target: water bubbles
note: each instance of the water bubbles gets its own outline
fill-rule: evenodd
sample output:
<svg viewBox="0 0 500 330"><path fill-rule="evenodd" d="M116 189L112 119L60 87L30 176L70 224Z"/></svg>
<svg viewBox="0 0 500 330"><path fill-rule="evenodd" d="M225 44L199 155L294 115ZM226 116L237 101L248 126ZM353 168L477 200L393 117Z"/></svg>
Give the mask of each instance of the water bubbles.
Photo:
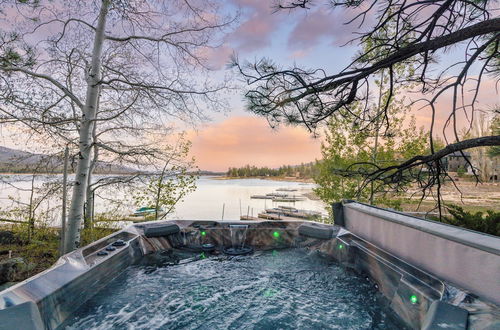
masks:
<svg viewBox="0 0 500 330"><path fill-rule="evenodd" d="M298 249L258 251L253 256L199 258L198 261L162 267L151 265L130 267L77 311L65 325L73 329L100 329L123 328L146 329L169 328L197 328L216 329L239 328L313 328L317 329L330 328L355 329L374 328L403 328L387 317L374 287L359 277L332 262ZM147 275L148 266L154 270Z"/></svg>

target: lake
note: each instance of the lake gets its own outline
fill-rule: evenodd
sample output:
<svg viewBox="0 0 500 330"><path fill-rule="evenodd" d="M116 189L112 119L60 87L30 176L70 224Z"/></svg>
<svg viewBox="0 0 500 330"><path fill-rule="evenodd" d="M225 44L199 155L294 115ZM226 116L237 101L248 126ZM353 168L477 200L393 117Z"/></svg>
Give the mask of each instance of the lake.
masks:
<svg viewBox="0 0 500 330"><path fill-rule="evenodd" d="M293 203L275 202L271 200L251 199L250 195L263 195L274 192L279 188L298 189L294 192L280 192L297 196L301 196L314 188L316 184L256 179L217 180L211 177L203 176L197 180L197 189L184 198L176 207L175 211L168 215L165 219L220 220L237 220L242 215L256 215L265 209L282 205L317 211L327 214L326 206L323 202L306 198L306 200ZM26 204L30 199L31 175L2 175L0 183L0 207L2 211L10 210L18 205L11 201L11 197ZM116 189L99 192L96 196L95 208L97 213L113 209L125 215L132 213L138 206L134 204L129 192ZM45 175L36 177L34 186L40 186L45 183L62 179L60 175ZM41 205L39 209L47 209L58 205L61 201L51 200ZM59 210L55 210L51 225L56 226L60 224ZM116 206L111 203L110 198L121 200L121 205ZM121 227L131 222L120 223Z"/></svg>
<svg viewBox="0 0 500 330"><path fill-rule="evenodd" d="M326 213L325 209L326 205L322 202L308 199L294 203L272 202L272 200L258 199L251 199L250 195L263 195L274 192L279 188L298 189L294 192L280 192L296 196L300 196L306 192L310 192L316 185L285 181L277 181L258 179L248 179L218 180L207 177L201 177L197 182L197 190L186 198L184 202L180 203L177 207L175 213L170 217L177 219L221 219L224 207L224 219L232 220L239 219L241 215L253 215L255 216L266 208L275 207L279 205L283 205L292 206L301 209L307 209Z"/></svg>

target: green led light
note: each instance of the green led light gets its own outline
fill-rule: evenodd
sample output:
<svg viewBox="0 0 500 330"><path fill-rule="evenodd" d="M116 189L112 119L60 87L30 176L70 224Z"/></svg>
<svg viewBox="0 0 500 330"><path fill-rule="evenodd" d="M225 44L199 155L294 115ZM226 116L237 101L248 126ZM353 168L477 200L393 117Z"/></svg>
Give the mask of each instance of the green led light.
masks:
<svg viewBox="0 0 500 330"><path fill-rule="evenodd" d="M339 249L343 249L344 248L343 244L339 244L338 247Z"/></svg>
<svg viewBox="0 0 500 330"><path fill-rule="evenodd" d="M275 238L279 238L280 237L280 233L278 231L274 231L273 234L273 235Z"/></svg>
<svg viewBox="0 0 500 330"><path fill-rule="evenodd" d="M416 295L412 295L410 298L410 302L413 304L416 304L418 301L418 299Z"/></svg>
<svg viewBox="0 0 500 330"><path fill-rule="evenodd" d="M266 297L269 298L274 296L279 292L275 289L269 288L271 289L266 289L263 294L265 298Z"/></svg>
<svg viewBox="0 0 500 330"><path fill-rule="evenodd" d="M205 259L206 257L204 252L203 251L200 255L201 260L202 259Z"/></svg>
<svg viewBox="0 0 500 330"><path fill-rule="evenodd" d="M206 236L206 231L201 231L200 235L201 233L201 236Z"/></svg>

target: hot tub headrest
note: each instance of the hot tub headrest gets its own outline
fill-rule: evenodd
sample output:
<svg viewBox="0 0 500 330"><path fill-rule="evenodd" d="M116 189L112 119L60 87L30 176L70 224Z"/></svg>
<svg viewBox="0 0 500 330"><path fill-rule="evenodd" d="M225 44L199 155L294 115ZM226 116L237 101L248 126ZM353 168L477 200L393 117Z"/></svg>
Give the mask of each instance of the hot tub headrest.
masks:
<svg viewBox="0 0 500 330"><path fill-rule="evenodd" d="M144 235L149 238L152 237L158 237L165 236L178 233L180 230L179 226L175 224L162 224L160 225L153 225L149 226L144 229Z"/></svg>
<svg viewBox="0 0 500 330"><path fill-rule="evenodd" d="M298 231L300 235L314 238L325 239L329 239L333 237L334 231L334 227L332 226L324 226L317 224L313 223L303 224L299 226Z"/></svg>
<svg viewBox="0 0 500 330"><path fill-rule="evenodd" d="M191 226L195 228L206 227L213 227L218 225L218 223L217 221L203 220L199 220L201 221L196 221L191 224Z"/></svg>

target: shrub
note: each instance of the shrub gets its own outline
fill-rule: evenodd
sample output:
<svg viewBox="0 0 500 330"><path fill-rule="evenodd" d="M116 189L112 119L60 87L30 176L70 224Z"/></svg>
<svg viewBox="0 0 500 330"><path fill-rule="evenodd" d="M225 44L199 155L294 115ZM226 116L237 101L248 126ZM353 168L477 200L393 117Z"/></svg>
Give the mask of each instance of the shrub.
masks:
<svg viewBox="0 0 500 330"><path fill-rule="evenodd" d="M447 206L447 208L452 217L443 217L442 222L461 227L485 233L493 235L500 236L500 212L496 212L492 210L485 211L487 213L479 212L474 213L468 212L463 210L463 208L455 205L451 205Z"/></svg>
<svg viewBox="0 0 500 330"><path fill-rule="evenodd" d="M466 172L467 171L463 168L465 167L460 166L457 170L457 175L462 178L463 177L465 176Z"/></svg>

